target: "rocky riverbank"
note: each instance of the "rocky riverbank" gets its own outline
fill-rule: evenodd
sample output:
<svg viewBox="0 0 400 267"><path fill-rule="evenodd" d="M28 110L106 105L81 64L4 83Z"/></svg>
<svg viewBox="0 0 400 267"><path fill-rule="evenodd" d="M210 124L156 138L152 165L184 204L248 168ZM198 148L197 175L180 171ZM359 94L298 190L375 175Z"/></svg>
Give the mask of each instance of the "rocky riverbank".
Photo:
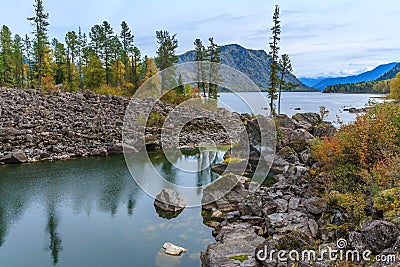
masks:
<svg viewBox="0 0 400 267"><path fill-rule="evenodd" d="M56 93L49 95L43 95L39 92L34 90L12 89L0 89L0 164L24 163L51 160L59 160L79 157L94 156L104 156L122 153L122 130L126 109L131 99L109 95L96 95L89 91L82 93ZM200 118L192 121L185 126L179 136L180 144L193 146L205 141L217 144L230 144L230 139L221 125L213 123L209 118ZM156 125L148 125L144 137L147 150L158 150L161 146L161 128ZM161 117L165 117L175 108L170 105L157 101L152 110ZM141 114L144 108L153 104L152 99L135 99L136 113ZM192 111L184 108L179 115L189 117L193 115ZM226 121L230 119L231 112L223 112Z"/></svg>
<svg viewBox="0 0 400 267"><path fill-rule="evenodd" d="M331 205L322 197L320 180L314 179L311 173L315 173L319 163L313 160L310 151L310 143L315 137L330 136L334 134L335 129L330 123L322 122L318 114L308 113L306 114L297 114L290 119L285 115L278 116L278 137L277 152L272 168L275 175L275 184L269 187L260 186L240 175L227 174L219 178L214 185L207 187L203 194L203 213L206 224L212 227L216 242L208 246L201 254L203 267L232 266L336 266L400 266L399 250L400 246L400 229L390 222L379 219L365 221L360 227L351 230L348 213ZM224 188L224 184L232 184L233 180L238 184L229 193L222 198L209 204L209 199L216 195L219 188ZM322 251L341 250L345 253L345 257L328 257L327 253L320 258ZM316 252L316 257L302 257L301 253L306 250ZM382 259L394 256L395 261L377 262L376 254ZM346 251L357 253L361 257L350 258L346 258ZM278 251L293 251L290 258L288 254L278 256ZM365 259L362 255L365 251L372 253Z"/></svg>

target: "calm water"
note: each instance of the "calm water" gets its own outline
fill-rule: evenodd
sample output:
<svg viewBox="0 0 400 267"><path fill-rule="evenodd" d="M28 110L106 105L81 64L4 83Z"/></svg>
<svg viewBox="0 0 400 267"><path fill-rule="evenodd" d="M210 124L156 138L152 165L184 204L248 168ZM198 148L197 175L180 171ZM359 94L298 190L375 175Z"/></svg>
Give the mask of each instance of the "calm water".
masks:
<svg viewBox="0 0 400 267"><path fill-rule="evenodd" d="M24 165L0 167L0 267L71 266L77 267L82 266L200 266L199 254L201 250L214 240L211 235L211 230L203 224L199 208L187 208L176 218L169 220L159 217L153 206L153 199L141 191L131 177L122 156L105 158L95 158L79 159L61 162L29 164ZM153 155L152 160L157 170L169 180L179 184L196 184L209 183L218 177L206 170L201 173L180 173L160 155ZM187 248L188 252L181 257L174 257L161 254L160 250L164 242L171 242ZM151 167L143 164L139 156L136 167L141 169L142 175L146 176ZM183 165L186 160L195 161L199 156L186 156L175 159ZM221 160L222 153L218 153L216 161Z"/></svg>
<svg viewBox="0 0 400 267"><path fill-rule="evenodd" d="M356 115L343 110L350 107L360 108L365 107L369 100L373 100L379 102L383 100L375 97L380 97L383 95L363 94L325 94L317 92L282 92L281 108L281 112L291 116L297 113L310 112L314 112L319 113L319 106L324 105L330 112L327 121L337 121L336 115L345 123L352 121ZM269 102L265 92L262 94L266 97L259 97L258 93L249 92L245 93L240 93L237 95L230 93L220 93L219 104L222 107L226 107L234 111L241 113L267 114L266 108ZM300 108L300 110L295 110L296 108Z"/></svg>

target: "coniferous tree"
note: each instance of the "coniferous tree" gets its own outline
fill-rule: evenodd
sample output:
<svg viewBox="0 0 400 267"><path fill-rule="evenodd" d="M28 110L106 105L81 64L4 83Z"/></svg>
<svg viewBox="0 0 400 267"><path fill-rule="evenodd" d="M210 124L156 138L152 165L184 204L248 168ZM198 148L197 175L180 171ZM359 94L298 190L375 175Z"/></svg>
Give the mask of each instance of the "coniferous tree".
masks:
<svg viewBox="0 0 400 267"><path fill-rule="evenodd" d="M82 33L81 28L82 27L79 27L78 34L78 42L77 53L78 59L77 66L79 77L79 86L80 90L83 90L84 89L84 85L83 66L84 50L85 50L87 43L86 33Z"/></svg>
<svg viewBox="0 0 400 267"><path fill-rule="evenodd" d="M37 70L38 88L40 89L42 88L43 66L43 62L45 55L48 51L47 46L48 45L47 32L49 14L44 12L43 4L42 0L35 0L34 9L35 7L35 16L27 19L32 22L32 24L35 28L33 32L35 36L35 44L36 52L35 50L36 58L36 66Z"/></svg>
<svg viewBox="0 0 400 267"><path fill-rule="evenodd" d="M208 85L209 89L208 90L208 94L209 98L212 98L217 99L218 95L218 91L219 73L220 69L218 64L215 63L220 63L220 56L221 48L215 42L214 44L214 39L210 36L209 41L210 43L207 50L208 52L209 61L215 64L210 64L209 75L209 79L210 81L214 81L214 83L209 83Z"/></svg>
<svg viewBox="0 0 400 267"><path fill-rule="evenodd" d="M79 76L75 63L76 58L78 54L79 44L79 42L78 37L74 31L70 31L66 34L65 38L66 48L66 63L67 83L67 87L69 91L75 91L78 89L79 85Z"/></svg>
<svg viewBox="0 0 400 267"><path fill-rule="evenodd" d="M3 25L0 31L0 45L1 49L0 58L0 86L12 86L13 84L13 55L11 31L10 30L7 26Z"/></svg>
<svg viewBox="0 0 400 267"><path fill-rule="evenodd" d="M32 45L28 35L25 35L25 37L23 41L24 43L24 49L25 57L27 61L27 84L28 88L33 88L33 84L34 74L32 63Z"/></svg>
<svg viewBox="0 0 400 267"><path fill-rule="evenodd" d="M141 56L140 50L135 46L133 48L133 52L131 57L131 61L132 69L131 67L133 79L133 92L131 93L135 93L137 90L139 86L139 81L141 80L142 76L139 69L140 64ZM144 71L144 68L142 68L142 71Z"/></svg>
<svg viewBox="0 0 400 267"><path fill-rule="evenodd" d="M200 39L196 39L194 43L195 47L195 61L197 61L196 72L197 86L200 91L203 91L203 96L206 97L206 90L204 81L206 73L205 72L205 67L203 63L202 62L206 60L207 54L206 55L206 50Z"/></svg>
<svg viewBox="0 0 400 267"><path fill-rule="evenodd" d="M165 69L174 65L178 60L178 58L175 51L178 46L178 42L176 38L176 33L171 37L168 31L157 31L156 33L157 41L159 45L157 52L156 63L158 67L161 71ZM168 81L165 73L162 72L161 79L161 94L165 91L168 85ZM174 77L167 77L171 79Z"/></svg>
<svg viewBox="0 0 400 267"><path fill-rule="evenodd" d="M280 25L279 14L279 6L276 4L275 9L273 16L273 27L271 28L272 34L271 40L272 40L269 44L270 48L270 52L269 54L271 58L270 71L270 77L268 91L268 97L270 98L270 102L271 114L275 115L274 101L277 97L277 91L279 83L279 76L278 78L279 66L278 62L279 54L279 45L281 29Z"/></svg>
<svg viewBox="0 0 400 267"><path fill-rule="evenodd" d="M120 37L122 45L122 55L121 53L123 63L125 68L125 82L134 82L134 75L136 75L136 72L132 72L132 74L131 79L127 78L129 77L130 68L132 71L135 67L131 68L129 66L129 55L133 53L134 51L134 36L131 31L128 25L124 20L121 24L121 30ZM133 60L130 64L134 64Z"/></svg>
<svg viewBox="0 0 400 267"><path fill-rule="evenodd" d="M63 84L66 78L66 52L64 44L59 42L55 37L52 41L53 51L54 62L53 66L54 80L56 84Z"/></svg>
<svg viewBox="0 0 400 267"><path fill-rule="evenodd" d="M24 64L23 45L22 38L17 34L16 34L13 41L13 50L14 80L14 86L19 88L23 88L24 86L24 81L25 75Z"/></svg>
<svg viewBox="0 0 400 267"><path fill-rule="evenodd" d="M114 36L111 40L111 50L112 60L111 58L112 65L111 70L112 68L112 74L114 86L120 86L124 77L125 73L125 67L124 63L120 60L120 56L123 50L121 42L119 41L118 36Z"/></svg>
<svg viewBox="0 0 400 267"><path fill-rule="evenodd" d="M293 71L290 59L288 55L287 54L283 54L279 62L280 67L281 75L279 83L279 87L278 104L278 114L280 114L281 106L281 95L282 89L290 90L293 86L294 85L290 83L286 83L285 78L285 77Z"/></svg>

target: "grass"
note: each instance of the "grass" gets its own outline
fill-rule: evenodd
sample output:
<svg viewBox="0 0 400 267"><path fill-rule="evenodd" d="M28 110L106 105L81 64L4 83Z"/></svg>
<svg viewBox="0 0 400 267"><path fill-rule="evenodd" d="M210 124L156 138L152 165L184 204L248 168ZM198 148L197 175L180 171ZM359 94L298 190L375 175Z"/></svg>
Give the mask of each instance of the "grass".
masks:
<svg viewBox="0 0 400 267"><path fill-rule="evenodd" d="M237 260L241 262L243 262L249 259L249 256L247 255L236 255L238 256L233 256L229 257L230 259Z"/></svg>

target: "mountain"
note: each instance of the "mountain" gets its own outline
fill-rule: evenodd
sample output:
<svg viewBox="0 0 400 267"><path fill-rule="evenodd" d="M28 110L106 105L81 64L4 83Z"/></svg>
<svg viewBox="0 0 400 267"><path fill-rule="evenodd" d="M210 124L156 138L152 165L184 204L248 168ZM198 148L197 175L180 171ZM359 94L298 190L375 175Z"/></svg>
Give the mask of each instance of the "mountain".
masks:
<svg viewBox="0 0 400 267"><path fill-rule="evenodd" d="M380 80L387 80L395 78L395 77L400 71L400 63L397 63L392 69L388 71L376 80L382 81Z"/></svg>
<svg viewBox="0 0 400 267"><path fill-rule="evenodd" d="M305 77L300 77L299 80L304 84L307 86L313 87L315 85L324 80L328 78L328 77L309 78Z"/></svg>
<svg viewBox="0 0 400 267"><path fill-rule="evenodd" d="M313 86L315 88L319 88L317 89L323 90L328 86L330 86L340 84L356 83L372 81L377 79L387 72L394 68L397 63L393 62L395 63L392 63L381 65L370 71L365 72L358 75L348 76L345 77L329 78L322 81Z"/></svg>
<svg viewBox="0 0 400 267"><path fill-rule="evenodd" d="M221 63L234 68L249 76L252 81L263 90L267 89L269 81L270 69L270 58L264 50L255 50L247 49L237 44L222 45L220 55L221 59ZM297 85L296 90L311 90L313 89L306 86L292 74L288 74L285 80ZM191 62L195 61L195 53L193 49L179 56L179 63Z"/></svg>

